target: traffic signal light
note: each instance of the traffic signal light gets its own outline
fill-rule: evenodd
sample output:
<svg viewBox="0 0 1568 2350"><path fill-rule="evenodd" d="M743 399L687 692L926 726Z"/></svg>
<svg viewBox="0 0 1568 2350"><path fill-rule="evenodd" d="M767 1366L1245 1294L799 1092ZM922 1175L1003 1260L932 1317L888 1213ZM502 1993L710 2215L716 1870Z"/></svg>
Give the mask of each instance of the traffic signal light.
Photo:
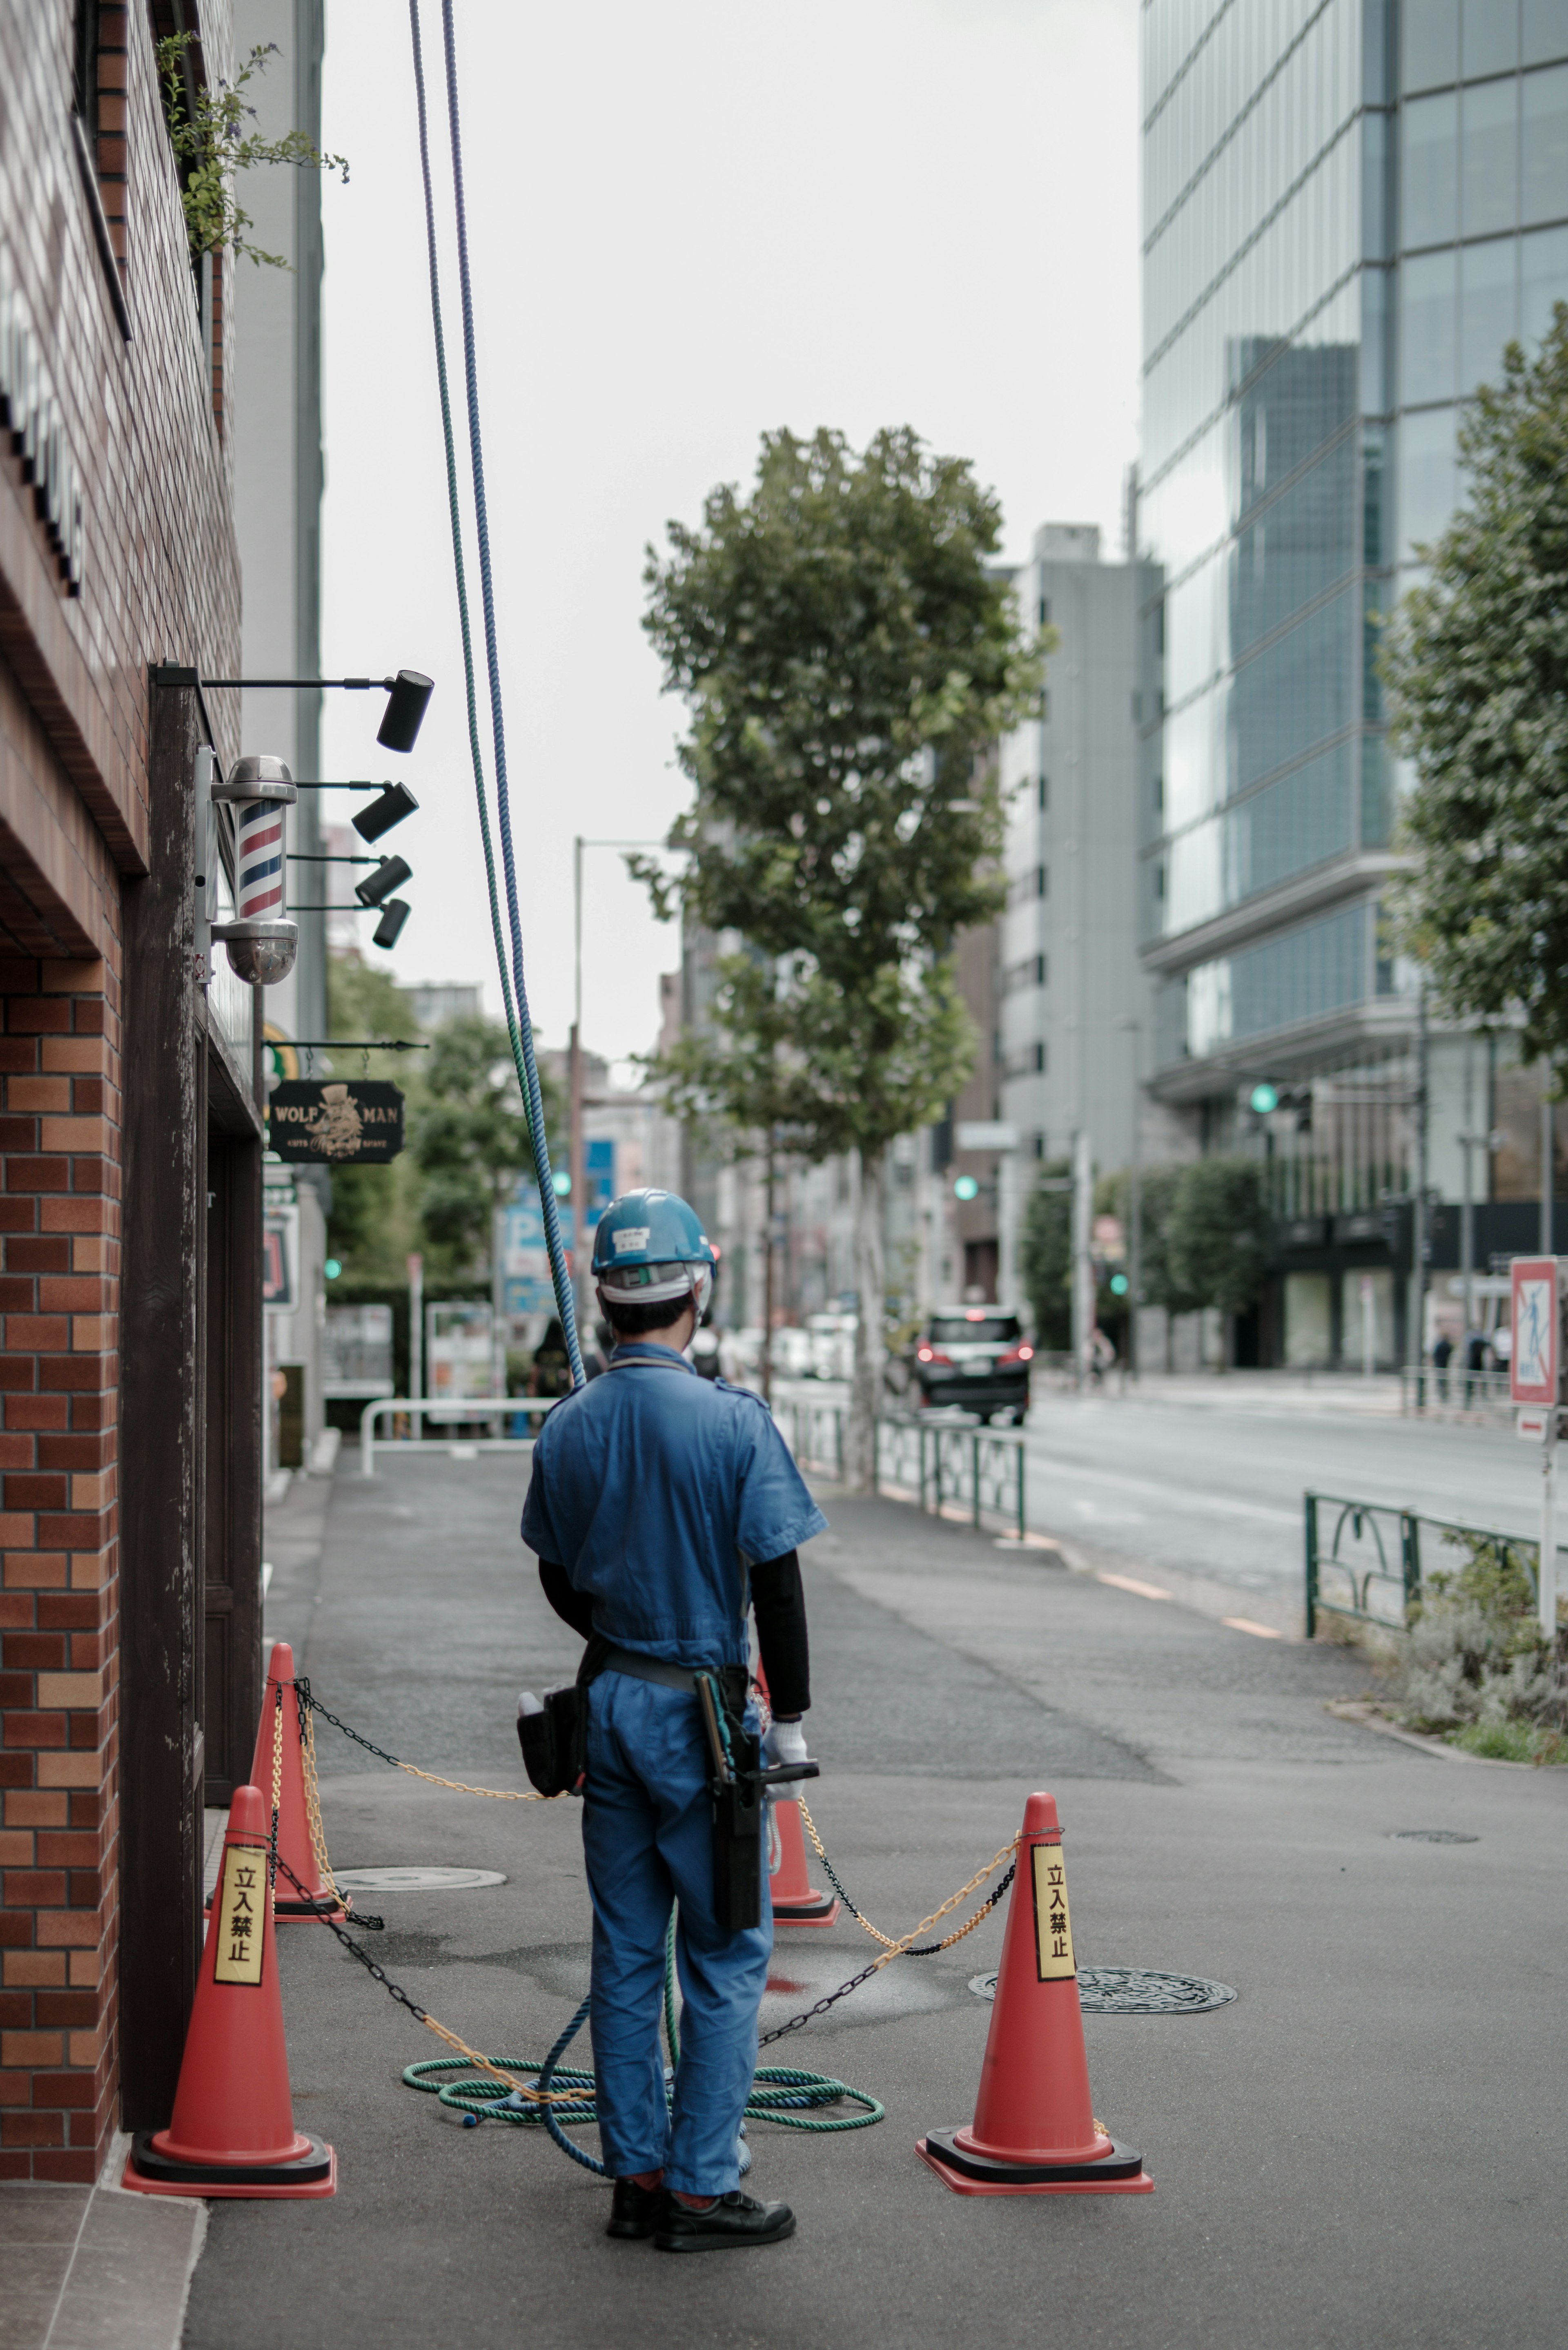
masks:
<svg viewBox="0 0 1568 2350"><path fill-rule="evenodd" d="M979 1180L971 1175L961 1174L954 1180L953 1187L954 1196L961 1201L970 1201L977 1197L980 1188Z"/></svg>
<svg viewBox="0 0 1568 2350"><path fill-rule="evenodd" d="M1265 1081L1253 1086L1250 1097L1250 1107L1253 1113L1260 1117L1270 1115L1279 1107L1279 1096L1277 1088L1272 1084Z"/></svg>

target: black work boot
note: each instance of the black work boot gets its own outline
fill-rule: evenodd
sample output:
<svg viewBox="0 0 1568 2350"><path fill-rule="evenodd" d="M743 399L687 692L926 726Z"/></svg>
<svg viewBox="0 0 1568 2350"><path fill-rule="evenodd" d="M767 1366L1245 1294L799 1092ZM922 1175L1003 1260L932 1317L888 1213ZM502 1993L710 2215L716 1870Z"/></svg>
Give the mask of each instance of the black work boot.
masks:
<svg viewBox="0 0 1568 2350"><path fill-rule="evenodd" d="M680 2203L672 2192L664 2192L654 2241L659 2250L683 2252L766 2245L784 2239L794 2232L795 2218L788 2204L779 2201L763 2203L737 2190L721 2197L708 2210L692 2210Z"/></svg>
<svg viewBox="0 0 1568 2350"><path fill-rule="evenodd" d="M660 2188L645 2188L630 2178L617 2178L614 2183L612 2212L605 2232L611 2237L625 2239L643 2239L653 2235L660 2219L665 2191Z"/></svg>

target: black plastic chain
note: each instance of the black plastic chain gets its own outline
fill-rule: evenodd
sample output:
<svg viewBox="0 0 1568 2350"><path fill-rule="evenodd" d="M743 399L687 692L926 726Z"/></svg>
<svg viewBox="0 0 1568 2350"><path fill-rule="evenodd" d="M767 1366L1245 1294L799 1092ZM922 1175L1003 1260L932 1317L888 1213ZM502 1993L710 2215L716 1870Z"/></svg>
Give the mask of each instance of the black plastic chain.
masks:
<svg viewBox="0 0 1568 2350"><path fill-rule="evenodd" d="M844 1887L826 1853L819 1850L817 1856L837 1895L855 1918L864 1925L868 1924ZM977 1919L996 1906L1013 1880L1017 1863L1012 1862L976 1915ZM929 1944L911 1946L900 1955L919 1956L934 1955L942 1950L944 1943L939 1940ZM861 1976L855 1979L856 1983L866 1979ZM844 1995L842 1991L834 1994L835 1998Z"/></svg>
<svg viewBox="0 0 1568 2350"><path fill-rule="evenodd" d="M428 2021L427 2012L410 1994L389 1978L379 1963L333 1918L318 1910L314 1915L364 1967L373 1979L383 1986L392 1999L405 2007L422 2023ZM289 1866L279 1855L277 1865L304 1899L310 1900L312 1897Z"/></svg>
<svg viewBox="0 0 1568 2350"><path fill-rule="evenodd" d="M370 1742L325 1708L314 1698L307 1677L298 1676L293 1684L300 1702L310 1709L316 1716L337 1730L366 1751L392 1766L400 1769L404 1767L400 1760Z"/></svg>

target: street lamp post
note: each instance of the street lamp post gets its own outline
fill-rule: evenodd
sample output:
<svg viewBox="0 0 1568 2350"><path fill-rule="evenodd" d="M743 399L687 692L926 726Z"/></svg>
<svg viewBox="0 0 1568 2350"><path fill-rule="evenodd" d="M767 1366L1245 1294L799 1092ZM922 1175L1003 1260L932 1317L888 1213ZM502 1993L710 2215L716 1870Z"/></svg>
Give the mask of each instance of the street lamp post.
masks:
<svg viewBox="0 0 1568 2350"><path fill-rule="evenodd" d="M1127 1366L1135 1379L1139 1375L1138 1343L1138 1314L1142 1300L1141 1279L1142 1228L1141 1185L1141 1023L1132 1016L1124 1016L1116 1024L1131 1035L1133 1074L1133 1107L1128 1209L1128 1290Z"/></svg>

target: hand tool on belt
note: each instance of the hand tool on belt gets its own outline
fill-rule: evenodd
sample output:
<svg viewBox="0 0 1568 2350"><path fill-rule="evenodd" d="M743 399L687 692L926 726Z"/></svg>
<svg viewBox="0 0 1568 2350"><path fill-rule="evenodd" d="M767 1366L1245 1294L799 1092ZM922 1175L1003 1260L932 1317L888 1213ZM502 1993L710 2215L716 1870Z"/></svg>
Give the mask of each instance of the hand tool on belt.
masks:
<svg viewBox="0 0 1568 2350"><path fill-rule="evenodd" d="M749 1675L742 1666L693 1669L612 1646L596 1636L589 1643L576 1681L547 1691L543 1704L524 1693L519 1708L518 1731L529 1779L541 1794L581 1792L586 1766L587 1685L602 1671L615 1671L698 1697L713 1766L710 1787L713 1810L715 1917L732 1932L754 1927L760 1920L762 1826L764 1790L769 1785L816 1777L820 1767L815 1759L763 1766L758 1736L743 1725Z"/></svg>

